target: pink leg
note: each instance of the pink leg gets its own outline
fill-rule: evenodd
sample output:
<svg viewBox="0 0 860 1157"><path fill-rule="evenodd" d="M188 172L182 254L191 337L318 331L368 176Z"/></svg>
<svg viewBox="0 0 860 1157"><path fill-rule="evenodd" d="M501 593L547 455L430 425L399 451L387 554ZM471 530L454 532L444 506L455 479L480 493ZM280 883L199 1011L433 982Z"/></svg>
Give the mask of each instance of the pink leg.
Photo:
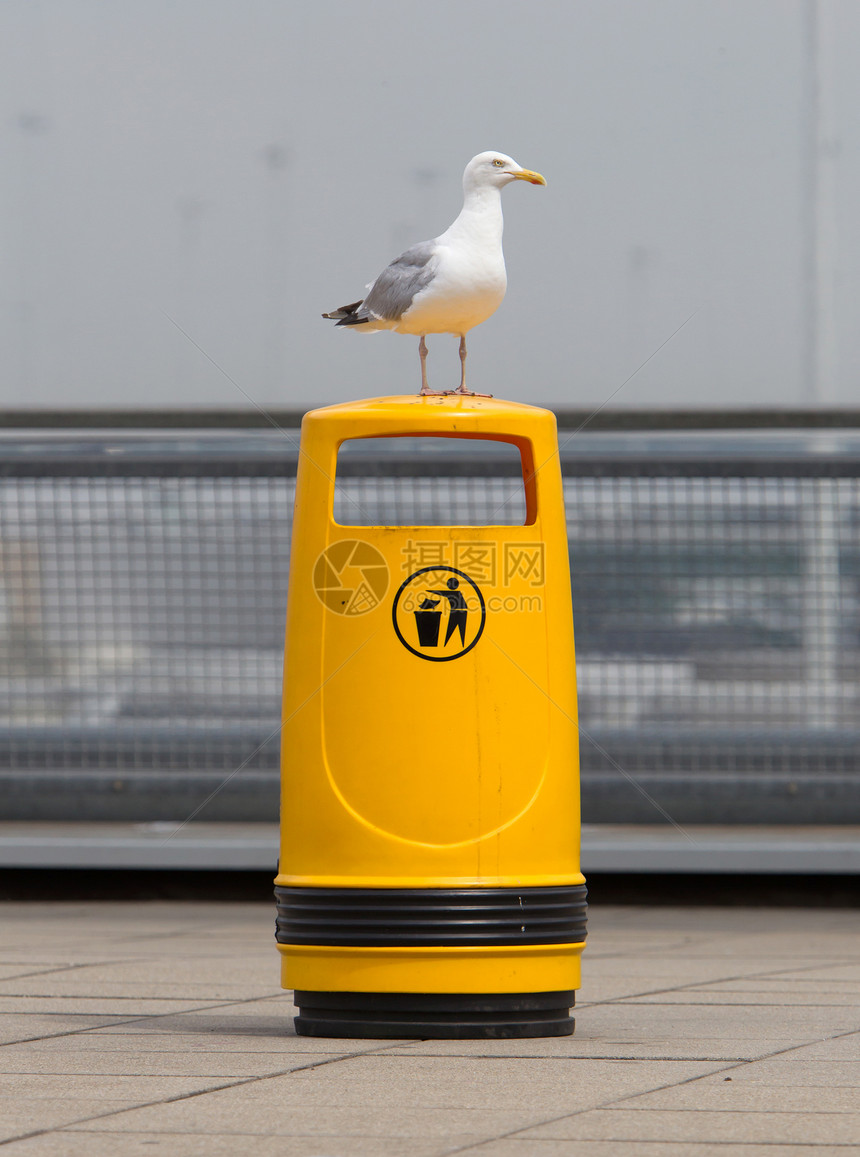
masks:
<svg viewBox="0 0 860 1157"><path fill-rule="evenodd" d="M465 388L465 366L467 353L465 335L461 335L459 350L459 354L461 362L461 377L459 386L457 390L449 391L445 392L449 394L455 394L479 397L484 397L491 398L492 394L479 394Z"/></svg>
<svg viewBox="0 0 860 1157"><path fill-rule="evenodd" d="M419 396L438 396L439 392L430 389L428 382L426 368L426 362L428 351L425 340L425 335L421 335L419 343L419 354L421 365L421 372L422 384L419 392Z"/></svg>

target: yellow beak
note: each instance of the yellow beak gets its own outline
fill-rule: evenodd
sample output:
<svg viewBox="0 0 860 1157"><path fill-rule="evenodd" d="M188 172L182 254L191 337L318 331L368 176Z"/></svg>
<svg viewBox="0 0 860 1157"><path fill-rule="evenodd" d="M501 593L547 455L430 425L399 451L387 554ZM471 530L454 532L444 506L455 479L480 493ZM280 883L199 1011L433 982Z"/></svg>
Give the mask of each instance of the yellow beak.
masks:
<svg viewBox="0 0 860 1157"><path fill-rule="evenodd" d="M517 179L524 180L535 185L546 185L547 183L545 179L540 173L522 168L521 170L513 172L513 176Z"/></svg>

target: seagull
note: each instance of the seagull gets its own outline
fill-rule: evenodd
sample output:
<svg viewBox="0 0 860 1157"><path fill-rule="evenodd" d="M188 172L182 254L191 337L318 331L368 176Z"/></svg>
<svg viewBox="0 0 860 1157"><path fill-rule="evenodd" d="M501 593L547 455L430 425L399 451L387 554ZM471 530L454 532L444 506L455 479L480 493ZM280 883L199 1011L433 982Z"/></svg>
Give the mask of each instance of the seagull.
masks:
<svg viewBox="0 0 860 1157"><path fill-rule="evenodd" d="M369 333L387 330L419 336L421 383L420 395L462 395L490 397L465 388L466 333L492 315L504 299L507 281L502 245L503 223L500 194L504 186L518 179L537 185L547 185L542 174L523 168L507 154L488 150L473 157L463 173L464 204L460 213L451 226L437 238L411 246L385 268L371 285L365 298L321 316L343 326L356 326ZM449 333L460 337L461 382L456 390L434 391L428 386L426 334Z"/></svg>

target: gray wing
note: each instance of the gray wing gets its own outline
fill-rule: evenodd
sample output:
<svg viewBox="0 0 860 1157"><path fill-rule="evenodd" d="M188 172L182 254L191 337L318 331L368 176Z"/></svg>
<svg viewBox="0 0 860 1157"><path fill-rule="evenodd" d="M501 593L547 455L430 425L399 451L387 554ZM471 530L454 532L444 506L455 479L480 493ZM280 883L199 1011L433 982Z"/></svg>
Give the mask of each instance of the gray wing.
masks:
<svg viewBox="0 0 860 1157"><path fill-rule="evenodd" d="M360 308L359 313L390 321L398 321L410 306L416 295L432 281L435 271L435 244L431 240L417 244L407 250L383 270L371 287Z"/></svg>

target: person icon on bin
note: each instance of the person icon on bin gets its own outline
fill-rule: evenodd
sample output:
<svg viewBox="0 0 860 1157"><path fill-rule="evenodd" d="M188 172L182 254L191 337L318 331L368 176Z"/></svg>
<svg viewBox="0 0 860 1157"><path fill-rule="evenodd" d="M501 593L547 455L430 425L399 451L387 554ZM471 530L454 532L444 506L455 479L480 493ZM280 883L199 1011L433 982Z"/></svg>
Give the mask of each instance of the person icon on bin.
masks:
<svg viewBox="0 0 860 1157"><path fill-rule="evenodd" d="M459 587L459 580L453 576L447 580L446 589L440 590L427 590L426 595L440 596L435 601L425 596L415 614L420 647L438 646L442 612L436 609L442 597L448 600L449 608L449 617L443 646L447 645L455 631L459 631L461 646L465 646L466 628L468 609L466 601Z"/></svg>
<svg viewBox="0 0 860 1157"><path fill-rule="evenodd" d="M428 566L414 572L403 582L392 603L392 616L394 631L401 644L414 655L430 662L443 663L458 659L470 652L482 637L486 620L486 605L480 588L469 575L452 567ZM452 637L459 635L456 645L451 645ZM428 583L437 583L438 587L429 588Z"/></svg>

